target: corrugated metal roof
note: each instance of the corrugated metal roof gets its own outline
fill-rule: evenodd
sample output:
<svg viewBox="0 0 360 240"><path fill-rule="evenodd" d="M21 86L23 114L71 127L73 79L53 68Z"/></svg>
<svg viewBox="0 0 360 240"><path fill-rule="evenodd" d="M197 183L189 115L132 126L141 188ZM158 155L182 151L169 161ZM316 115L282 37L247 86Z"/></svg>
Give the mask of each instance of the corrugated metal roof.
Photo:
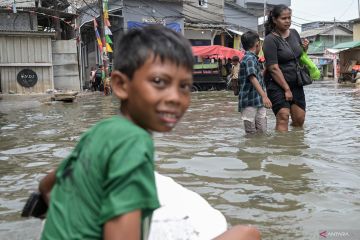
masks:
<svg viewBox="0 0 360 240"><path fill-rule="evenodd" d="M0 30L0 35L13 36L40 36L45 37L43 36L55 37L55 33L54 32L50 32L32 31L14 31L4 30Z"/></svg>
<svg viewBox="0 0 360 240"><path fill-rule="evenodd" d="M332 35L333 33L333 26L328 26L326 27L322 27L309 30L300 33L300 37L305 38L320 35ZM338 26L336 26L335 33L338 36L352 36L352 31L340 25Z"/></svg>
<svg viewBox="0 0 360 240"><path fill-rule="evenodd" d="M336 49L348 49L358 47L360 47L360 41L350 41L352 42L348 42L340 43L338 44L331 48Z"/></svg>

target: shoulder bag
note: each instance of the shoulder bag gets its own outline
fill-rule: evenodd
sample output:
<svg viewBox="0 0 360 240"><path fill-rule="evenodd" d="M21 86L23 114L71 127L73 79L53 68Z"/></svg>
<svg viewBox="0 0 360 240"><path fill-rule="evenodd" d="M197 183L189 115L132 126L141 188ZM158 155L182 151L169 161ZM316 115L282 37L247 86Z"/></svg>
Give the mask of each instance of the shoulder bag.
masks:
<svg viewBox="0 0 360 240"><path fill-rule="evenodd" d="M282 40L285 44L291 51L293 55L296 62L296 68L297 84L300 86L304 86L312 84L313 81L310 76L309 73L308 69L304 66L301 66L294 52L294 51L288 42L278 33L277 33Z"/></svg>

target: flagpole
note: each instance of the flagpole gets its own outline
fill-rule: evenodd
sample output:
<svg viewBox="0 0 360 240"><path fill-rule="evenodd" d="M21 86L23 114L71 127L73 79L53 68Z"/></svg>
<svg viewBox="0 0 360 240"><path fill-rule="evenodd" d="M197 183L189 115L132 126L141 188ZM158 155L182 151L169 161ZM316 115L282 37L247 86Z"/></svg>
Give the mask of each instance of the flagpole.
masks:
<svg viewBox="0 0 360 240"><path fill-rule="evenodd" d="M102 43L102 48L103 46L102 53L103 54L102 57L104 70L105 74L105 78L109 77L108 76L107 62L106 47L105 33L104 22L104 17L103 4L103 0L99 0L98 2L99 6L100 16L100 35Z"/></svg>

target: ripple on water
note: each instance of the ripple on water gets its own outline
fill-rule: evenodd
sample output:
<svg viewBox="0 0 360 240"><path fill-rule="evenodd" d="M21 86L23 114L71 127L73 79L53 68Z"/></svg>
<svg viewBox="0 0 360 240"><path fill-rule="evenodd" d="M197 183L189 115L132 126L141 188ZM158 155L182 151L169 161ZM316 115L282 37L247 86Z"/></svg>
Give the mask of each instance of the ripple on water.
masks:
<svg viewBox="0 0 360 240"><path fill-rule="evenodd" d="M7 156L0 156L0 161L5 161L9 159L9 157Z"/></svg>
<svg viewBox="0 0 360 240"><path fill-rule="evenodd" d="M36 144L38 145L34 145L27 147L10 149L5 151L1 151L0 153L2 154L9 155L13 155L31 153L42 152L47 151L52 148L56 146L56 144Z"/></svg>
<svg viewBox="0 0 360 240"><path fill-rule="evenodd" d="M63 158L67 157L71 152L73 148L71 147L67 148L62 148L54 149L53 153L52 154L54 157Z"/></svg>
<svg viewBox="0 0 360 240"><path fill-rule="evenodd" d="M36 134L40 135L54 135L58 133L59 132L55 129L51 129L47 130L41 131Z"/></svg>
<svg viewBox="0 0 360 240"><path fill-rule="evenodd" d="M48 162L34 162L27 164L23 167L28 168L29 168L41 166L49 164Z"/></svg>
<svg viewBox="0 0 360 240"><path fill-rule="evenodd" d="M16 124L8 124L10 125L6 125L0 128L0 130L13 130L17 128L18 127L20 126Z"/></svg>
<svg viewBox="0 0 360 240"><path fill-rule="evenodd" d="M186 160L178 159L177 163L170 164L166 164L166 168L184 168L186 173L194 174L198 176L211 176L217 178L224 178L222 179L229 178L238 177L242 169L245 169L247 165L241 161L235 158L227 157L211 157L213 156L205 157L196 156L192 158ZM219 162L221 162L221 166L219 166Z"/></svg>

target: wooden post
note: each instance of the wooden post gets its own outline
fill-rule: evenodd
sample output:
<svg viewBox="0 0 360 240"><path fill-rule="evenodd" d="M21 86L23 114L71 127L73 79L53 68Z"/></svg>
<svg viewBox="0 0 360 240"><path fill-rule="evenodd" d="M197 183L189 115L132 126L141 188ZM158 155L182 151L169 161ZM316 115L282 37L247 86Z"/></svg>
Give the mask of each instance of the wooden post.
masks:
<svg viewBox="0 0 360 240"><path fill-rule="evenodd" d="M221 46L225 46L225 33L223 33L225 32L221 33Z"/></svg>

